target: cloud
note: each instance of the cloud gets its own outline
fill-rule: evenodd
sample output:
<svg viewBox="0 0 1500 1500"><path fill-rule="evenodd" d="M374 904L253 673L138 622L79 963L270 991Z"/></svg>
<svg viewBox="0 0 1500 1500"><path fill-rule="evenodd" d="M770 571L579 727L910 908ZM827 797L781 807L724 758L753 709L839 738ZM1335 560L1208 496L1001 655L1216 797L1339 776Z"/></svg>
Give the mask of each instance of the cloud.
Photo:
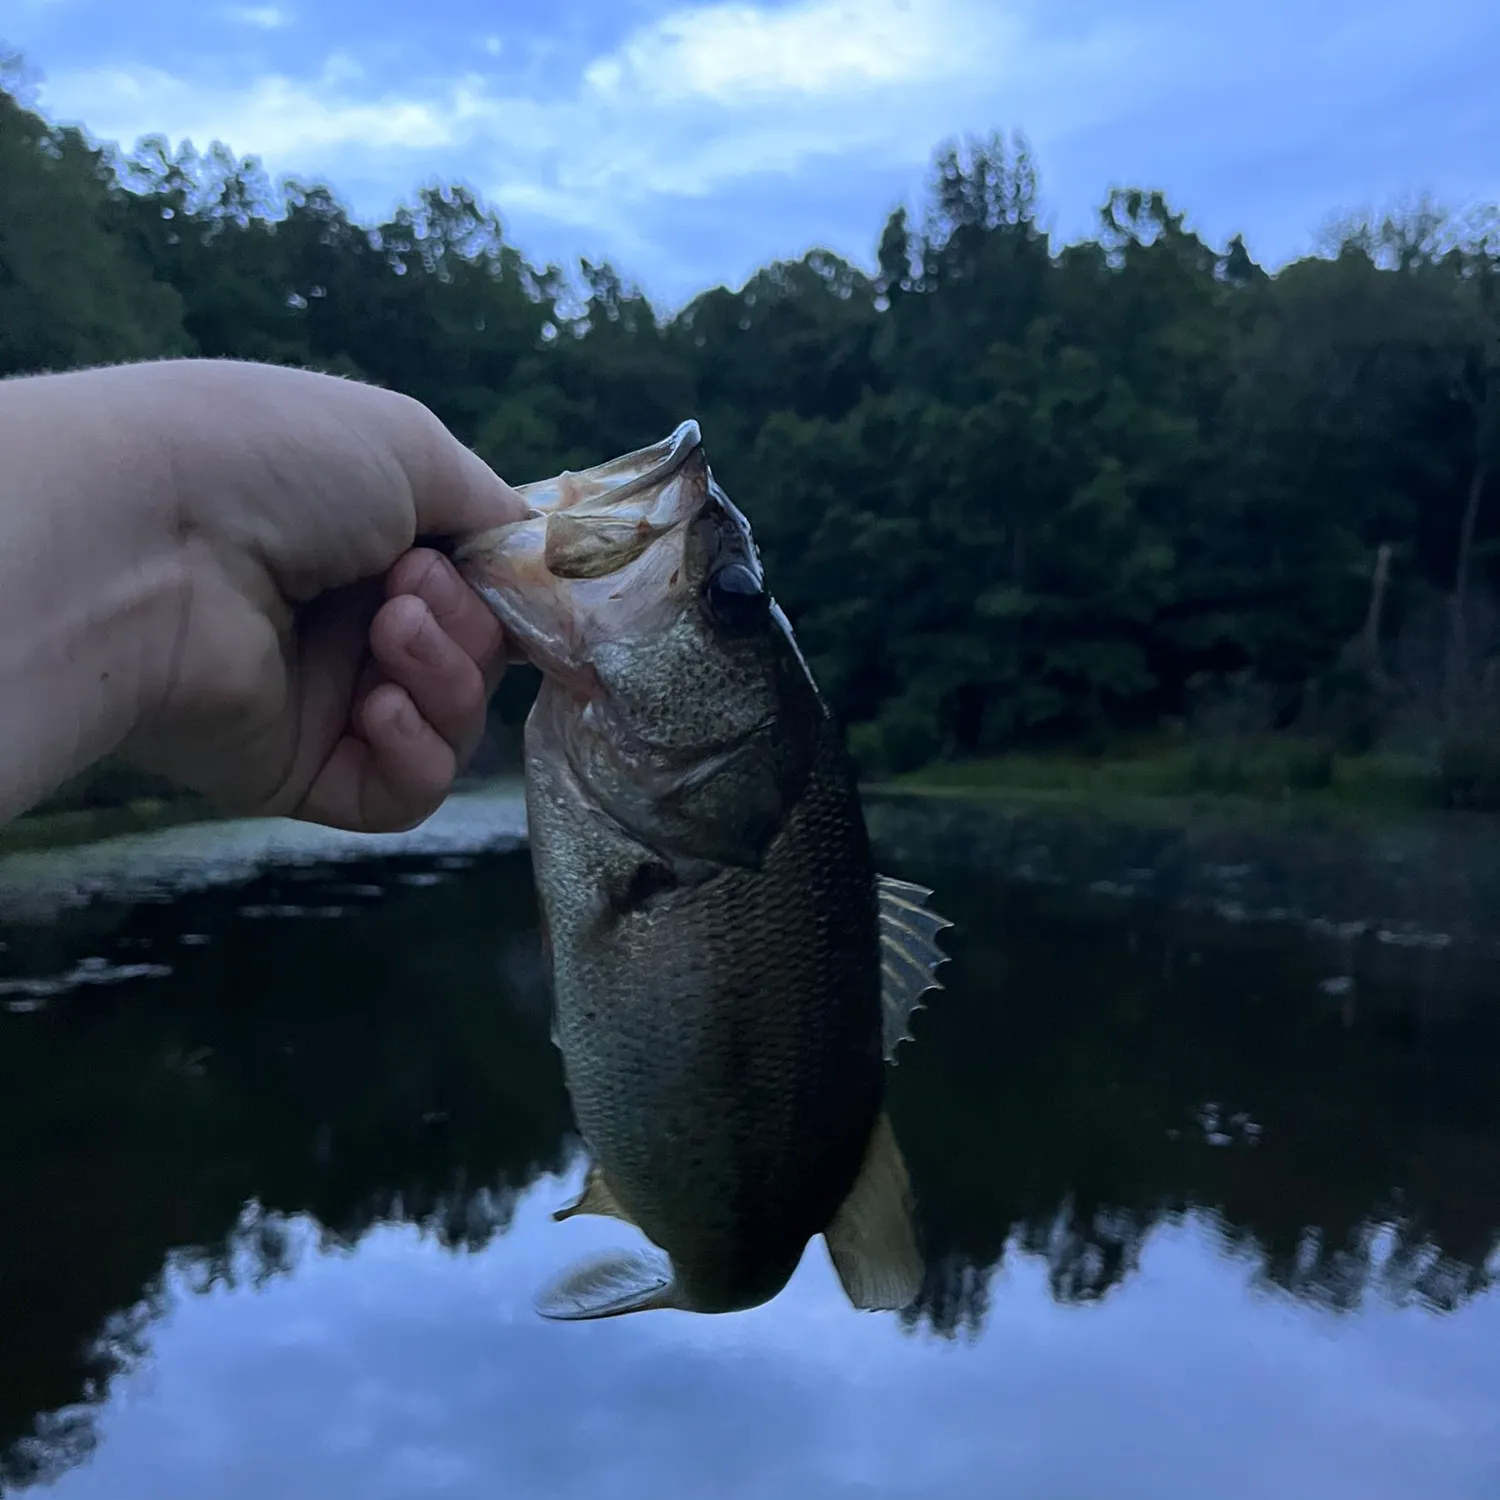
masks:
<svg viewBox="0 0 1500 1500"><path fill-rule="evenodd" d="M1099 112L1108 74L1142 61L1145 41L1111 26L1062 45L1042 41L1015 12L995 0L806 0L789 6L720 5L679 9L633 32L618 48L585 62L568 88L543 93L507 89L486 73L401 82L379 93L332 64L314 78L273 73L250 79L181 76L153 66L115 66L55 75L43 93L49 110L84 116L95 133L127 139L157 131L203 144L216 136L285 170L336 169L338 150L392 152L390 171L403 171L421 153L469 151L489 183L539 202L567 197L583 204L604 194L621 206L661 193L707 195L757 173L784 172L852 152L879 152L888 161L921 162L945 133L988 123L1001 90L1048 126L1088 123Z"/></svg>
<svg viewBox="0 0 1500 1500"><path fill-rule="evenodd" d="M663 103L702 99L733 108L793 96L825 98L884 88L945 83L994 61L1006 41L1018 41L1020 27L1001 3L983 9L952 0L807 0L777 10L736 3L677 11L632 36L616 54L599 59L584 72L585 83L603 97L643 96ZM960 34L966 38L962 48L952 43Z"/></svg>
<svg viewBox="0 0 1500 1500"><path fill-rule="evenodd" d="M288 12L274 5L250 5L236 4L225 7L223 13L229 20L258 29L269 31L283 29L291 25L292 19Z"/></svg>
<svg viewBox="0 0 1500 1500"><path fill-rule="evenodd" d="M575 7L560 9L547 26L477 28L459 64L451 47L424 53L390 15L328 58L303 43L264 53L282 65L249 76L246 50L54 71L39 93L47 113L124 142L152 132L260 156L270 171L329 180L363 217L385 214L421 180L465 180L494 201L528 250L551 257L609 254L669 300L775 255L798 255L814 238L867 261L884 215L918 186L935 144L968 133L1023 126L1038 150L1049 201L1070 233L1083 227L1111 181L1151 179L1208 221L1279 236L1313 198L1382 194L1391 175L1420 160L1471 177L1495 109L1468 79L1497 23L1463 13L1464 0L1429 0L1428 24L1402 45L1393 0L1376 0L1377 19L1345 0L1307 21L1293 0L1271 0L1255 27L1234 31L1184 0L1142 0L1125 14L1099 0L744 0L642 0L614 10L611 36L585 46ZM1398 153L1379 145L1371 121L1396 121L1406 143ZM277 5L240 7L240 24L259 24L288 15ZM1399 93L1418 85L1442 106L1413 113ZM1467 97L1476 122L1460 131L1452 119ZM1303 18L1298 48L1283 42L1294 11ZM1349 80L1333 83L1332 56L1352 65ZM818 205L838 200L837 224Z"/></svg>
<svg viewBox="0 0 1500 1500"><path fill-rule="evenodd" d="M336 54L316 79L298 80L283 74L264 75L238 88L189 80L159 67L105 67L59 77L43 89L43 102L51 112L82 119L94 134L128 143L146 134L161 133L175 141L189 139L201 148L218 138L242 153L259 155L272 167L303 171L341 148L416 152L455 145L473 108L461 85L439 95L405 95L395 92L362 98L351 96L347 86L360 78L359 68Z"/></svg>

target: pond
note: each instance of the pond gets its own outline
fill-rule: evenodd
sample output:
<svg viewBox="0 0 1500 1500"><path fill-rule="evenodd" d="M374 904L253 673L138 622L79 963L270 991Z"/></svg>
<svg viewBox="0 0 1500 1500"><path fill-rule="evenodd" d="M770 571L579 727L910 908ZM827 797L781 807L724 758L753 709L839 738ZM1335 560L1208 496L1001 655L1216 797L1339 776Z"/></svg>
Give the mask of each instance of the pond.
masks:
<svg viewBox="0 0 1500 1500"><path fill-rule="evenodd" d="M581 1180L577 1144L548 1023L548 993L526 851L503 816L464 844L457 812L423 838L390 842L375 860L305 839L286 863L264 848L238 859L226 831L179 836L172 860L135 886L91 874L94 899L0 927L0 1490L74 1500L591 1496L1109 1496L1113 1500L1339 1496L1494 1500L1500 1481L1500 1003L1429 967L1351 974L1342 947L1291 924L1237 924L1167 903L1020 879L906 820L884 866L935 887L953 960L892 1074L894 1124L911 1164L932 1269L918 1305L901 1317L852 1312L817 1241L784 1294L762 1309L722 1319L660 1313L576 1326L537 1319L531 1295L558 1268L629 1233L609 1220L550 1220ZM206 842L218 848L215 878L187 879ZM25 875L34 894L66 861Z"/></svg>

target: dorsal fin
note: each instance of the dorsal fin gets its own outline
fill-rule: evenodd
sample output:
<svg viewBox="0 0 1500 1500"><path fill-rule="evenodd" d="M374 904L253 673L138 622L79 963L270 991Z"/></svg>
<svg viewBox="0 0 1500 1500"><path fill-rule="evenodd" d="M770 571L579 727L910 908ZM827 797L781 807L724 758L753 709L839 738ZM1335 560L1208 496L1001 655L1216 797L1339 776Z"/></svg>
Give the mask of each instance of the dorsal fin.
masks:
<svg viewBox="0 0 1500 1500"><path fill-rule="evenodd" d="M578 1215L593 1215L611 1217L636 1227L629 1214L620 1206L597 1163L590 1163L582 1191L573 1202L555 1211L552 1216L555 1221L561 1222Z"/></svg>
<svg viewBox="0 0 1500 1500"><path fill-rule="evenodd" d="M639 1251L611 1250L579 1263L565 1271L539 1293L535 1301L536 1311L545 1319L565 1321L595 1320L635 1312L678 1307L670 1258L655 1248Z"/></svg>
<svg viewBox="0 0 1500 1500"><path fill-rule="evenodd" d="M883 1037L886 1060L892 1061L899 1043L910 1038L910 1017L923 1006L921 997L929 990L943 988L934 971L949 958L936 944L936 934L954 924L924 905L932 893L928 888L882 875L877 876L882 984Z"/></svg>

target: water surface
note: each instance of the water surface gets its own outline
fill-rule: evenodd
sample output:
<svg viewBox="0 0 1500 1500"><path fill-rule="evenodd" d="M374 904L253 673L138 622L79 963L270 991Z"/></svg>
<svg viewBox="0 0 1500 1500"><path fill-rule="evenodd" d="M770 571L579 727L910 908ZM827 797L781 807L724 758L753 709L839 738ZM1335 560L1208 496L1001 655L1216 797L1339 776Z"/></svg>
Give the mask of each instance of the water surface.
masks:
<svg viewBox="0 0 1500 1500"><path fill-rule="evenodd" d="M238 866L184 891L96 882L90 903L0 931L0 1486L74 1500L581 1495L1175 1497L1487 1497L1500 1488L1500 1008L1432 966L1397 983L1349 966L1347 942L987 874L970 846L960 867L906 828L886 867L936 886L954 960L893 1076L895 1124L911 1162L933 1267L919 1304L904 1318L851 1312L818 1242L781 1298L751 1313L714 1319L664 1313L571 1327L537 1320L529 1302L539 1283L583 1251L630 1238L611 1221L550 1222L581 1172L558 1061L547 1037L547 988L525 849L463 854L453 838L364 861L302 847L297 865Z"/></svg>

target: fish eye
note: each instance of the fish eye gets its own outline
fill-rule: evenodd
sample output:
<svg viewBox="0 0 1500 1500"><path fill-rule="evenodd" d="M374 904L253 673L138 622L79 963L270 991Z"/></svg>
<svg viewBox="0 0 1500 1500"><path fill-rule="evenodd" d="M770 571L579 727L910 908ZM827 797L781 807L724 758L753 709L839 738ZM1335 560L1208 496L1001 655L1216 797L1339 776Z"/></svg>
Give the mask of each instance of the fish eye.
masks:
<svg viewBox="0 0 1500 1500"><path fill-rule="evenodd" d="M752 571L742 563L733 562L719 569L709 577L704 592L705 604L715 623L731 634L749 633L759 628L769 618L769 597Z"/></svg>

